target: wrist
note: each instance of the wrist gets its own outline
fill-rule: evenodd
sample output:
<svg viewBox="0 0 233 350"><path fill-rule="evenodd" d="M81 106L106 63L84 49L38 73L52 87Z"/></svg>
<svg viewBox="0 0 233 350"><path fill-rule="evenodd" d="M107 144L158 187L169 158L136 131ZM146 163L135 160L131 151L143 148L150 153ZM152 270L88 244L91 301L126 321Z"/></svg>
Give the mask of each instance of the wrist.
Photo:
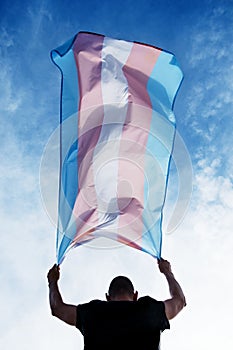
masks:
<svg viewBox="0 0 233 350"><path fill-rule="evenodd" d="M55 280L51 280L53 281L48 281L48 284L49 288L55 286L57 286L57 282L59 281Z"/></svg>
<svg viewBox="0 0 233 350"><path fill-rule="evenodd" d="M174 273L173 275L172 271L167 271L165 272L164 273L165 277L170 278L168 277L174 278Z"/></svg>

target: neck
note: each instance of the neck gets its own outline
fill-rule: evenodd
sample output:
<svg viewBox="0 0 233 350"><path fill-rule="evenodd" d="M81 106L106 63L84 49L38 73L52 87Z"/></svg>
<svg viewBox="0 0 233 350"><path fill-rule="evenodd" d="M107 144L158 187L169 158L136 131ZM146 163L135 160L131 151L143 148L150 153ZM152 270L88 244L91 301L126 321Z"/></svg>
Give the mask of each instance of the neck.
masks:
<svg viewBox="0 0 233 350"><path fill-rule="evenodd" d="M133 301L133 297L129 295L125 294L123 295L118 295L114 297L110 297L112 298L109 300L114 301Z"/></svg>

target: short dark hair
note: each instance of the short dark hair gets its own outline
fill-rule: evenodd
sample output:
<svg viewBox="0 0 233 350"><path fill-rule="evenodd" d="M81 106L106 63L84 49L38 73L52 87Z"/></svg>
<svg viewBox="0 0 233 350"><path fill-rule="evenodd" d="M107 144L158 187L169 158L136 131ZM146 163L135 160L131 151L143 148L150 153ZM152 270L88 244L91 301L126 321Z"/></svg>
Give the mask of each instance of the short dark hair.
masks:
<svg viewBox="0 0 233 350"><path fill-rule="evenodd" d="M119 295L126 294L132 295L134 292L134 288L132 283L129 278L128 278L124 276L118 276L114 278L110 284L108 293L110 297L115 297Z"/></svg>

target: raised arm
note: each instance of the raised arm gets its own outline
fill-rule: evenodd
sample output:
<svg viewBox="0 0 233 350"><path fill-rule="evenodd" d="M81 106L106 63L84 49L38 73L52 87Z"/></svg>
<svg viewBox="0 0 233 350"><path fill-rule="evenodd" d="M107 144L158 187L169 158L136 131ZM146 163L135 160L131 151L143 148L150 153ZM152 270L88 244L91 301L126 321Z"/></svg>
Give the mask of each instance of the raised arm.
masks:
<svg viewBox="0 0 233 350"><path fill-rule="evenodd" d="M182 310L185 305L186 307L186 302L184 294L179 284L176 280L172 272L170 263L168 261L161 258L158 262L158 267L159 265L160 272L164 274L166 278L168 283L171 296L171 298L165 301L164 300L165 307L165 311L166 315L169 320L173 318Z"/></svg>
<svg viewBox="0 0 233 350"><path fill-rule="evenodd" d="M62 299L58 286L58 282L60 275L60 271L59 266L55 264L49 271L47 276L48 280L49 290L49 299L51 311L52 315L57 317L70 325L75 326L76 324L76 306L72 305L65 304Z"/></svg>

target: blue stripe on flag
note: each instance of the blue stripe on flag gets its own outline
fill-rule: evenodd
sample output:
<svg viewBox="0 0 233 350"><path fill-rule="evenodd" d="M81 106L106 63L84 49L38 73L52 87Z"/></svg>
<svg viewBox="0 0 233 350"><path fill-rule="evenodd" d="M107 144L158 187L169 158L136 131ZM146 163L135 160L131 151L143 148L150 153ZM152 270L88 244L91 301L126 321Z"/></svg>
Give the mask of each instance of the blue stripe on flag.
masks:
<svg viewBox="0 0 233 350"><path fill-rule="evenodd" d="M60 176L59 197L57 243L58 262L65 252L72 240L63 235L67 230L71 217L78 190L78 170L77 157L78 143L77 136L78 114L79 92L77 69L73 51L72 48L76 36L63 45L51 52L51 57L53 61L57 66L61 72L62 76L61 89L61 94L60 119L61 127L60 140L61 144L60 165ZM73 136L73 142L70 143L70 129L72 129L75 134Z"/></svg>
<svg viewBox="0 0 233 350"><path fill-rule="evenodd" d="M162 234L162 210L164 205L167 187L170 160L173 147L175 132L175 118L172 109L175 97L182 80L183 75L180 69L177 65L175 57L171 54L166 52L161 52L155 65L151 75L148 81L147 88L151 100L152 108L152 115L151 126L147 142L145 164L145 171L146 177L144 187L144 199L145 207L143 213L144 232L142 238L144 250L154 256L160 258L161 254Z"/></svg>

